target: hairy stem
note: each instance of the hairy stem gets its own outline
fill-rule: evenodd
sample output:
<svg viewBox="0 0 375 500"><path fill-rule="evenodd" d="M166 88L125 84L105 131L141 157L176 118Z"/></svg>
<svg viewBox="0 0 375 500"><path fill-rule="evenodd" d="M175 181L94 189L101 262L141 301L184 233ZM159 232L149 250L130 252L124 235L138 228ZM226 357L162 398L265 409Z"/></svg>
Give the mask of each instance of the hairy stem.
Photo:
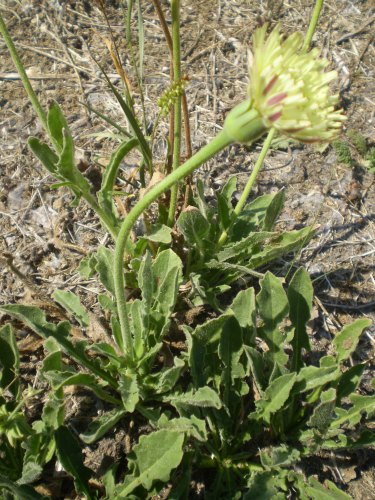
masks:
<svg viewBox="0 0 375 500"><path fill-rule="evenodd" d="M316 0L315 6L313 11L308 30L305 37L303 45L303 50L308 50L310 46L312 38L316 28L319 17L324 1L325 0Z"/></svg>
<svg viewBox="0 0 375 500"><path fill-rule="evenodd" d="M129 362L134 361L133 342L127 311L125 292L125 283L123 269L123 265L127 241L133 226L141 214L155 201L165 192L178 182L190 174L201 165L227 146L232 142L223 130L209 143L188 160L181 166L166 177L160 182L151 188L137 204L133 208L122 223L118 236L116 244L114 260L114 269L115 291L118 314L121 328L125 354L128 358Z"/></svg>

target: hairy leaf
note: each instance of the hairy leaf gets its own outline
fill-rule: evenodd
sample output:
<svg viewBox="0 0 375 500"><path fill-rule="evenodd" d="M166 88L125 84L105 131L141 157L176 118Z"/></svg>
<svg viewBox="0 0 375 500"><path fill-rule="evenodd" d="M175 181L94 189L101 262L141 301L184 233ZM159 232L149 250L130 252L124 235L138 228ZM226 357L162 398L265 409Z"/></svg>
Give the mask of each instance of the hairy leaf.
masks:
<svg viewBox="0 0 375 500"><path fill-rule="evenodd" d="M167 482L170 477L171 471L179 465L183 456L184 433L163 429L141 437L138 444L134 446L133 450L135 457L133 461L136 472L128 481L125 480L125 486L118 488L116 498L127 498L132 491L142 484L148 491L155 481L160 481Z"/></svg>
<svg viewBox="0 0 375 500"><path fill-rule="evenodd" d="M275 379L264 392L262 398L256 402L257 411L249 415L257 420L262 419L267 423L270 423L271 415L275 413L282 408L289 397L291 390L296 379L296 373L289 373L281 376Z"/></svg>
<svg viewBox="0 0 375 500"><path fill-rule="evenodd" d="M78 492L84 494L88 500L94 500L95 496L90 490L88 481L93 475L92 471L83 465L83 458L81 449L77 441L67 427L62 426L55 431L55 437L57 454L60 461L66 472L70 474L74 479L75 486Z"/></svg>
<svg viewBox="0 0 375 500"><path fill-rule="evenodd" d="M0 388L3 390L9 390L15 399L18 399L20 389L19 376L19 370L20 362L19 353L15 337L10 324L8 324L0 328Z"/></svg>
<svg viewBox="0 0 375 500"><path fill-rule="evenodd" d="M301 352L303 348L310 351L310 345L308 336L306 330L306 324L310 318L312 306L313 292L313 287L309 275L303 268L299 268L294 275L288 287L288 298L290 311L289 315L292 323L295 329L294 336L292 342L293 351L292 368L295 371L299 371L302 365L302 359Z"/></svg>
<svg viewBox="0 0 375 500"><path fill-rule="evenodd" d="M372 323L370 319L365 318L361 318L346 326L336 335L333 341L337 354L338 360L341 362L347 359L350 355L355 349L358 343L360 336L364 329L368 328Z"/></svg>
<svg viewBox="0 0 375 500"><path fill-rule="evenodd" d="M104 413L97 418L91 422L89 426L85 432L80 434L79 436L82 441L87 444L92 444L106 434L110 429L116 425L119 420L127 414L127 410L121 409L115 409Z"/></svg>
<svg viewBox="0 0 375 500"><path fill-rule="evenodd" d="M66 310L74 316L82 327L87 327L89 324L89 318L88 314L86 310L82 305L80 301L79 297L70 291L56 290L53 294L53 298Z"/></svg>

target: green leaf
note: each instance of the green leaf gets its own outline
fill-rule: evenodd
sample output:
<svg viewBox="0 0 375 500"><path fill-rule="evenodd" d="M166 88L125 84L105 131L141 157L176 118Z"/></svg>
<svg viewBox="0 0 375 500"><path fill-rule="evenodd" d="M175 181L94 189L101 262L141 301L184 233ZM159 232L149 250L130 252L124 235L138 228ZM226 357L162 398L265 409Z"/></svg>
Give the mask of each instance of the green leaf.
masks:
<svg viewBox="0 0 375 500"><path fill-rule="evenodd" d="M186 241L191 245L196 245L201 251L203 253L205 246L204 239L207 235L209 231L210 226L206 218L203 216L198 208L192 206L188 206L184 211L182 211L177 221L177 225L180 231L184 236Z"/></svg>
<svg viewBox="0 0 375 500"><path fill-rule="evenodd" d="M214 375L220 370L219 366L217 352L218 347L223 326L229 317L233 314L230 310L217 318L209 320L195 329L190 338L189 353L189 362L193 379L198 387L205 385L209 377Z"/></svg>
<svg viewBox="0 0 375 500"><path fill-rule="evenodd" d="M243 350L243 345L242 330L235 316L229 318L224 324L220 340L218 352L219 357L223 362L228 371L231 381L233 382L235 378L244 378L244 367L239 363ZM228 381L229 385L230 381Z"/></svg>
<svg viewBox="0 0 375 500"><path fill-rule="evenodd" d="M299 251L302 247L308 243L315 233L312 227L307 227L302 229L283 233L277 237L272 239L262 250L253 255L248 263L249 267L256 268L266 264L271 261L273 261L293 251Z"/></svg>
<svg viewBox="0 0 375 500"><path fill-rule="evenodd" d="M220 193L217 193L218 214L221 228L226 229L230 226L231 222L231 217L233 212L232 201L232 197L237 187L237 180L235 176L233 176L227 181Z"/></svg>
<svg viewBox="0 0 375 500"><path fill-rule="evenodd" d="M318 387L322 387L328 383L334 381L340 376L340 372L337 366L333 366L323 367L319 367L311 366L303 367L298 373L295 385L294 386L291 395L297 395L304 392L315 389Z"/></svg>
<svg viewBox="0 0 375 500"><path fill-rule="evenodd" d="M17 500L45 500L48 498L41 495L35 491L32 487L25 485L20 486L15 483L4 476L0 474L0 488L3 488L12 493ZM6 497L2 497L5 499Z"/></svg>
<svg viewBox="0 0 375 500"><path fill-rule="evenodd" d="M372 414L375 410L375 396L365 396L354 394L352 394L349 399L353 406L348 410L346 410L339 408L334 409L338 417L332 422L331 428L337 428L347 422L348 426L353 426L360 422L363 413Z"/></svg>
<svg viewBox="0 0 375 500"><path fill-rule="evenodd" d="M246 345L245 344L244 349L249 361L250 365L251 373L253 377L257 387L258 391L261 393L266 389L267 379L265 371L265 362L263 357L261 353L254 348Z"/></svg>
<svg viewBox="0 0 375 500"><path fill-rule="evenodd" d="M204 420L200 419L193 415L189 418L184 417L169 419L164 413L159 420L157 424L158 429L162 429L175 430L183 433L187 436L190 436L199 441L203 442L207 441L208 438L206 426L206 422Z"/></svg>
<svg viewBox="0 0 375 500"><path fill-rule="evenodd" d="M310 344L306 329L306 324L309 320L311 315L313 295L313 287L309 275L303 268L299 268L294 275L288 287L288 298L290 311L289 316L295 330L292 342L293 353L292 366L292 371L299 371L302 365L302 357L301 353L303 348L310 351Z"/></svg>
<svg viewBox="0 0 375 500"><path fill-rule="evenodd" d="M275 195L269 194L258 197L250 203L246 205L237 218L232 230L233 239L238 240L249 235L251 233L259 229L263 224L266 214L267 209L272 202Z"/></svg>
<svg viewBox="0 0 375 500"><path fill-rule="evenodd" d="M331 482L327 480L324 483L324 485L318 482L314 477L309 478L309 483L305 486L304 491L308 496L309 499L314 500L351 500L351 497L342 491L338 488Z"/></svg>
<svg viewBox="0 0 375 500"><path fill-rule="evenodd" d="M71 326L68 322L62 322L57 325L47 322L46 317L43 311L36 307L19 305L8 305L4 306L0 306L0 310L7 313L21 321L44 339L54 338L63 349L68 354L76 361L116 388L117 382L108 373L97 366L94 361L88 359L79 347L78 344L74 345L68 338Z"/></svg>
<svg viewBox="0 0 375 500"><path fill-rule="evenodd" d="M255 327L256 321L256 308L254 288L247 288L246 290L242 290L237 294L229 308L233 313L237 320L240 326L243 328L251 327L251 328Z"/></svg>
<svg viewBox="0 0 375 500"><path fill-rule="evenodd" d="M346 326L336 335L333 341L336 351L338 360L341 362L349 358L351 354L355 349L358 343L361 333L362 335L363 330L367 328L371 325L372 321L366 318L361 318Z"/></svg>
<svg viewBox="0 0 375 500"><path fill-rule="evenodd" d="M169 391L173 389L177 382L181 374L181 373L185 366L185 362L175 356L174 361L174 366L167 368L163 370L157 374L157 384L155 388L155 394L162 394Z"/></svg>
<svg viewBox="0 0 375 500"><path fill-rule="evenodd" d="M282 445L278 447L272 447L268 449L264 450L260 452L260 459L263 466L268 470L277 467L289 467L293 465L300 460L300 453L297 449L284 445Z"/></svg>
<svg viewBox="0 0 375 500"><path fill-rule="evenodd" d="M285 489L284 485L285 481L283 477L280 473L277 474L273 471L267 471L263 472L259 472L253 475L250 482L248 491L243 495L243 500L285 500L286 496L279 492L280 483Z"/></svg>
<svg viewBox="0 0 375 500"><path fill-rule="evenodd" d="M96 377L91 374L85 373L77 373L66 371L45 371L44 369L43 375L51 384L54 390L57 391L62 388L68 386L81 386L90 388L100 399L111 403L118 404L119 400L104 390L98 382Z"/></svg>
<svg viewBox="0 0 375 500"><path fill-rule="evenodd" d="M115 289L113 271L113 258L114 260L113 252L109 249L101 245L95 255L97 262L95 268L98 273L101 282L107 290L115 297Z"/></svg>
<svg viewBox="0 0 375 500"><path fill-rule="evenodd" d="M128 413L133 413L140 399L139 387L138 384L137 377L135 373L129 373L120 376L119 389L124 407Z"/></svg>
<svg viewBox="0 0 375 500"><path fill-rule="evenodd" d="M49 108L47 117L47 121L48 127L50 134L56 142L61 150L63 149L64 145L64 139L63 130L68 128L68 124L65 118L59 105L56 101L53 101Z"/></svg>
<svg viewBox="0 0 375 500"><path fill-rule="evenodd" d="M307 423L308 426L317 429L321 434L325 434L334 418L334 413L336 402L336 390L333 388L327 389L329 390L321 392L320 402L314 409L313 413Z"/></svg>
<svg viewBox="0 0 375 500"><path fill-rule="evenodd" d="M287 314L289 309L288 301L280 279L275 276L268 271L260 283L261 289L256 298L259 310L259 314L267 326L269 325L272 328L278 325Z"/></svg>
<svg viewBox="0 0 375 500"><path fill-rule="evenodd" d="M77 320L82 327L87 327L89 324L89 318L88 314L86 310L82 305L80 301L79 297L70 291L56 290L53 294L54 300L62 306L67 312L72 314Z"/></svg>
<svg viewBox="0 0 375 500"><path fill-rule="evenodd" d="M182 264L181 260L170 248L159 253L152 266L153 281L155 293L154 298L158 304L157 310L161 312L167 320L174 307L177 297L178 290L182 276Z"/></svg>
<svg viewBox="0 0 375 500"><path fill-rule="evenodd" d="M252 249L268 239L272 238L276 233L263 231L265 232L255 232L248 235L239 241L232 243L228 244L217 254L217 258L219 262L224 262L231 259L236 258L236 263L239 263L239 259L252 254Z"/></svg>
<svg viewBox="0 0 375 500"><path fill-rule="evenodd" d="M214 390L207 386L198 388L200 389L192 390L179 394L172 394L164 396L163 400L169 402L173 405L184 405L196 407L221 409L222 403L218 395Z"/></svg>
<svg viewBox="0 0 375 500"><path fill-rule="evenodd" d="M337 397L338 403L344 398L355 392L361 380L363 372L365 368L366 364L360 364L351 367L342 374L339 380L337 391Z"/></svg>
<svg viewBox="0 0 375 500"><path fill-rule="evenodd" d="M28 138L28 144L30 148L33 153L40 161L43 165L50 173L54 175L58 174L57 169L58 157L51 149L47 144L43 143L38 139L34 137Z"/></svg>
<svg viewBox="0 0 375 500"><path fill-rule="evenodd" d="M271 415L275 413L283 407L286 401L288 401L289 396L296 379L296 373L290 373L281 376L275 379L264 392L261 399L256 402L257 411L249 415L257 420L262 419L269 424Z"/></svg>
<svg viewBox="0 0 375 500"><path fill-rule="evenodd" d="M121 162L124 158L131 150L139 145L137 138L133 138L128 141L121 144L111 156L110 160L103 174L101 188L97 193L98 201L100 206L109 213L112 213L113 216L117 217L117 213L113 201L112 193Z"/></svg>
<svg viewBox="0 0 375 500"><path fill-rule="evenodd" d="M128 410L120 409L116 409L104 413L97 418L91 422L89 426L85 432L80 434L79 436L82 441L87 444L92 444L103 436L123 418L126 414Z"/></svg>
<svg viewBox="0 0 375 500"><path fill-rule="evenodd" d="M279 327L280 323L288 313L289 307L287 296L284 290L280 279L268 271L265 276L260 282L261 289L256 298L259 314L265 323L258 330L258 335L264 338L269 348L268 357L274 362L284 366L288 360L288 358L284 351L285 335L281 331Z"/></svg>
<svg viewBox="0 0 375 500"><path fill-rule="evenodd" d="M90 490L88 481L93 475L92 471L83 465L83 458L81 449L77 441L67 427L62 426L55 431L56 450L59 460L65 471L73 477L77 492L85 495L88 500L94 500L95 497Z"/></svg>
<svg viewBox="0 0 375 500"><path fill-rule="evenodd" d="M24 484L29 484L35 482L41 475L43 471L43 467L38 463L29 460L24 463L22 471L22 475L20 479L17 480L17 484L21 485ZM38 450L41 452L44 450Z"/></svg>
<svg viewBox="0 0 375 500"><path fill-rule="evenodd" d="M281 211L283 207L285 199L285 191L281 190L273 196L272 200L268 206L266 212L264 220L261 228L265 231L270 231L272 230Z"/></svg>
<svg viewBox="0 0 375 500"><path fill-rule="evenodd" d="M155 224L149 233L142 236L142 239L153 242L157 243L166 244L170 244L172 240L171 234L173 229L163 224Z"/></svg>
<svg viewBox="0 0 375 500"><path fill-rule="evenodd" d="M0 387L3 391L8 390L12 393L14 398L17 400L20 393L19 371L20 363L19 353L15 337L10 324L8 324L0 328Z"/></svg>
<svg viewBox="0 0 375 500"><path fill-rule="evenodd" d="M179 465L182 459L183 455L184 434L176 431L165 430L163 429L145 436L141 436L138 444L134 446L133 451L135 455L134 464L136 471L136 475L130 478L130 482L123 487L118 488L117 494L116 498L126 498L138 486L142 485L149 491L155 481L161 481L165 483L169 480L171 471Z"/></svg>

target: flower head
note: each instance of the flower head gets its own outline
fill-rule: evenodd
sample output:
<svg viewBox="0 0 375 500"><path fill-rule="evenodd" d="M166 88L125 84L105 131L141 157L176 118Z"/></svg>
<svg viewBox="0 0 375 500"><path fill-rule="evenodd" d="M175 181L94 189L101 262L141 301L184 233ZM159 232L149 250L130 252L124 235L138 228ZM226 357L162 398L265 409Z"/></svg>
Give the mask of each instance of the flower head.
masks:
<svg viewBox="0 0 375 500"><path fill-rule="evenodd" d="M267 38L266 34L267 24L255 31L253 47L253 53L250 58L250 83L249 88L250 106L258 111L264 123L267 128L274 127L281 133L303 142L331 141L339 135L342 122L346 119L340 110L335 110L338 100L338 95L330 95L329 84L338 74L334 71L324 72L329 62L325 59L320 57L317 48L308 52L303 49L303 37L298 33L294 33L283 41L278 25Z"/></svg>

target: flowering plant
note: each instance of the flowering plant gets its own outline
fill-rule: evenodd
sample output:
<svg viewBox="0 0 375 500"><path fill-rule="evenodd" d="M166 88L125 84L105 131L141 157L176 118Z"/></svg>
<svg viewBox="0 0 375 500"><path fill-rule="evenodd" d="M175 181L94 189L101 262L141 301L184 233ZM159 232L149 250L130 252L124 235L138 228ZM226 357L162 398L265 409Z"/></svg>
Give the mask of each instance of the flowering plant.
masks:
<svg viewBox="0 0 375 500"><path fill-rule="evenodd" d="M331 95L329 85L337 76L336 71L324 72L328 65L327 59L319 57L319 52L316 48L309 51L303 48L303 36L299 33L295 33L283 40L279 26L275 27L269 36L266 35L267 23L255 31L253 42L253 52L249 52L249 68L250 82L248 90L250 99L231 112L226 120L225 128L230 137L239 142L252 142L261 131L274 127L277 131L289 137L305 143L326 142L336 139L340 132L343 121L346 119L341 110L335 110L338 103L338 94Z"/></svg>

